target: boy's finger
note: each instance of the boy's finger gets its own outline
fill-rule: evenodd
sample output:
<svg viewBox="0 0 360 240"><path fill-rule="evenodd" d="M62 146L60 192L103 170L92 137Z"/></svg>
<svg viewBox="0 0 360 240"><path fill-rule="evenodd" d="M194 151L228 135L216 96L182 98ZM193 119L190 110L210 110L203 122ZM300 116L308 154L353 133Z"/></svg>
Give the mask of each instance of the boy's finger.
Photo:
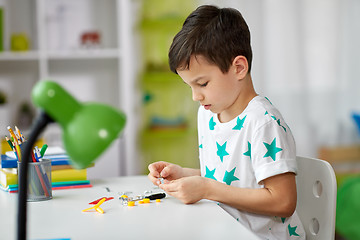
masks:
<svg viewBox="0 0 360 240"><path fill-rule="evenodd" d="M160 174L161 176L161 177L165 178L169 176L171 172L171 169L168 167L164 167Z"/></svg>
<svg viewBox="0 0 360 240"><path fill-rule="evenodd" d="M164 184L168 184L172 181L166 180L168 179L164 179L163 182Z"/></svg>
<svg viewBox="0 0 360 240"><path fill-rule="evenodd" d="M177 186L176 181L168 181L168 183L160 184L159 187L165 191L168 192L176 192L177 190Z"/></svg>
<svg viewBox="0 0 360 240"><path fill-rule="evenodd" d="M150 172L148 175L149 180L155 185L159 185L159 181L158 178L154 177Z"/></svg>
<svg viewBox="0 0 360 240"><path fill-rule="evenodd" d="M155 164L150 164L148 167L149 171L151 175L157 178L160 177L160 174Z"/></svg>

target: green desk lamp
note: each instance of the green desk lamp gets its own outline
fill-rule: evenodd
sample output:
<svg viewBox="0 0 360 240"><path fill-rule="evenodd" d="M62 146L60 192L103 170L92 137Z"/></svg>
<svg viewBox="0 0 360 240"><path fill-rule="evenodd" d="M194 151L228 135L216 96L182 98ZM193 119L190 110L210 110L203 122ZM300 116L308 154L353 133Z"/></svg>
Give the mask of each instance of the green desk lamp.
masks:
<svg viewBox="0 0 360 240"><path fill-rule="evenodd" d="M104 151L119 134L125 126L126 118L124 114L109 106L97 103L80 103L67 92L62 87L56 83L51 81L39 81L32 90L32 99L35 105L43 110L37 120L33 124L30 135L22 152L23 160L19 175L18 214L18 224L17 239L26 240L27 184L28 164L33 146L37 138L49 123L56 122L62 126L64 147L71 160L71 164L76 168L86 168Z"/></svg>

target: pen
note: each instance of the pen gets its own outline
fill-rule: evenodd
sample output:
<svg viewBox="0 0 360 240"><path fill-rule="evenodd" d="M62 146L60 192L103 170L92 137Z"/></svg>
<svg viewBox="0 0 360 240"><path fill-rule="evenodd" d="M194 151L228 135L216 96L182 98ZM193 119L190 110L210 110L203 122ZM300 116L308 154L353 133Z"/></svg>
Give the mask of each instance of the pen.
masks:
<svg viewBox="0 0 360 240"><path fill-rule="evenodd" d="M44 191L46 197L50 196L49 195L48 188L47 190L46 184L44 180L44 179L48 180L47 179L46 171L44 175L41 174L39 166L36 165L34 166L36 171L42 187Z"/></svg>
<svg viewBox="0 0 360 240"><path fill-rule="evenodd" d="M39 179L44 191L45 195L46 196L48 197L49 195L47 187L51 186L49 182L48 184L48 181L47 175L45 169L41 166L35 165L34 167L37 173ZM36 158L35 157L34 152L31 152L31 157L33 162L37 162ZM45 182L46 180L47 182ZM39 168L40 167L42 168Z"/></svg>
<svg viewBox="0 0 360 240"><path fill-rule="evenodd" d="M41 176L42 176L45 182L45 185L47 189L51 189L52 188L51 183L49 180L49 178L46 172L45 167L40 164L40 173L39 178L41 174ZM35 167L37 167L36 165Z"/></svg>
<svg viewBox="0 0 360 240"><path fill-rule="evenodd" d="M38 162L35 156L34 152L31 152L31 158L33 162Z"/></svg>
<svg viewBox="0 0 360 240"><path fill-rule="evenodd" d="M35 157L38 162L40 161L42 157L39 149L36 145L34 148L34 153Z"/></svg>
<svg viewBox="0 0 360 240"><path fill-rule="evenodd" d="M43 157L47 149L48 145L46 144L44 144L41 149L40 152L41 157Z"/></svg>
<svg viewBox="0 0 360 240"><path fill-rule="evenodd" d="M44 177L45 183L48 189L51 189L51 182L50 184L49 179L44 166L40 164L40 170L42 173ZM43 160L40 154L40 152L37 146L35 146L34 151L34 155L37 162L39 162Z"/></svg>

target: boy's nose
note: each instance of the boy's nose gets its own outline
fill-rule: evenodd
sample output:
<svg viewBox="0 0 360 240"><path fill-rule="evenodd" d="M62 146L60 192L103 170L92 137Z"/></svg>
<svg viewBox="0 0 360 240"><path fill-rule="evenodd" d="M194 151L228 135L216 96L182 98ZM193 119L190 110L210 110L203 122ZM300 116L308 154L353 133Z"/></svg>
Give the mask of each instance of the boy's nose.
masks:
<svg viewBox="0 0 360 240"><path fill-rule="evenodd" d="M203 95L193 90L192 93L193 102L194 101L199 101L203 100Z"/></svg>

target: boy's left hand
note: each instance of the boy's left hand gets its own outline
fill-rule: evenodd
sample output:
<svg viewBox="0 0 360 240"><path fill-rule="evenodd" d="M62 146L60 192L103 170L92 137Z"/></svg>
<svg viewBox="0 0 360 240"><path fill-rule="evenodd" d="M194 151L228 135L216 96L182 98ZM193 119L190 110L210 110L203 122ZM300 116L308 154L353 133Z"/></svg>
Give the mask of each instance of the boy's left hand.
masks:
<svg viewBox="0 0 360 240"><path fill-rule="evenodd" d="M196 202L204 198L205 198L206 186L206 178L198 176L191 176L189 177L185 177L175 180L169 182L164 184L160 184L159 187L165 191L170 195L180 200L184 203L187 204L191 204Z"/></svg>

